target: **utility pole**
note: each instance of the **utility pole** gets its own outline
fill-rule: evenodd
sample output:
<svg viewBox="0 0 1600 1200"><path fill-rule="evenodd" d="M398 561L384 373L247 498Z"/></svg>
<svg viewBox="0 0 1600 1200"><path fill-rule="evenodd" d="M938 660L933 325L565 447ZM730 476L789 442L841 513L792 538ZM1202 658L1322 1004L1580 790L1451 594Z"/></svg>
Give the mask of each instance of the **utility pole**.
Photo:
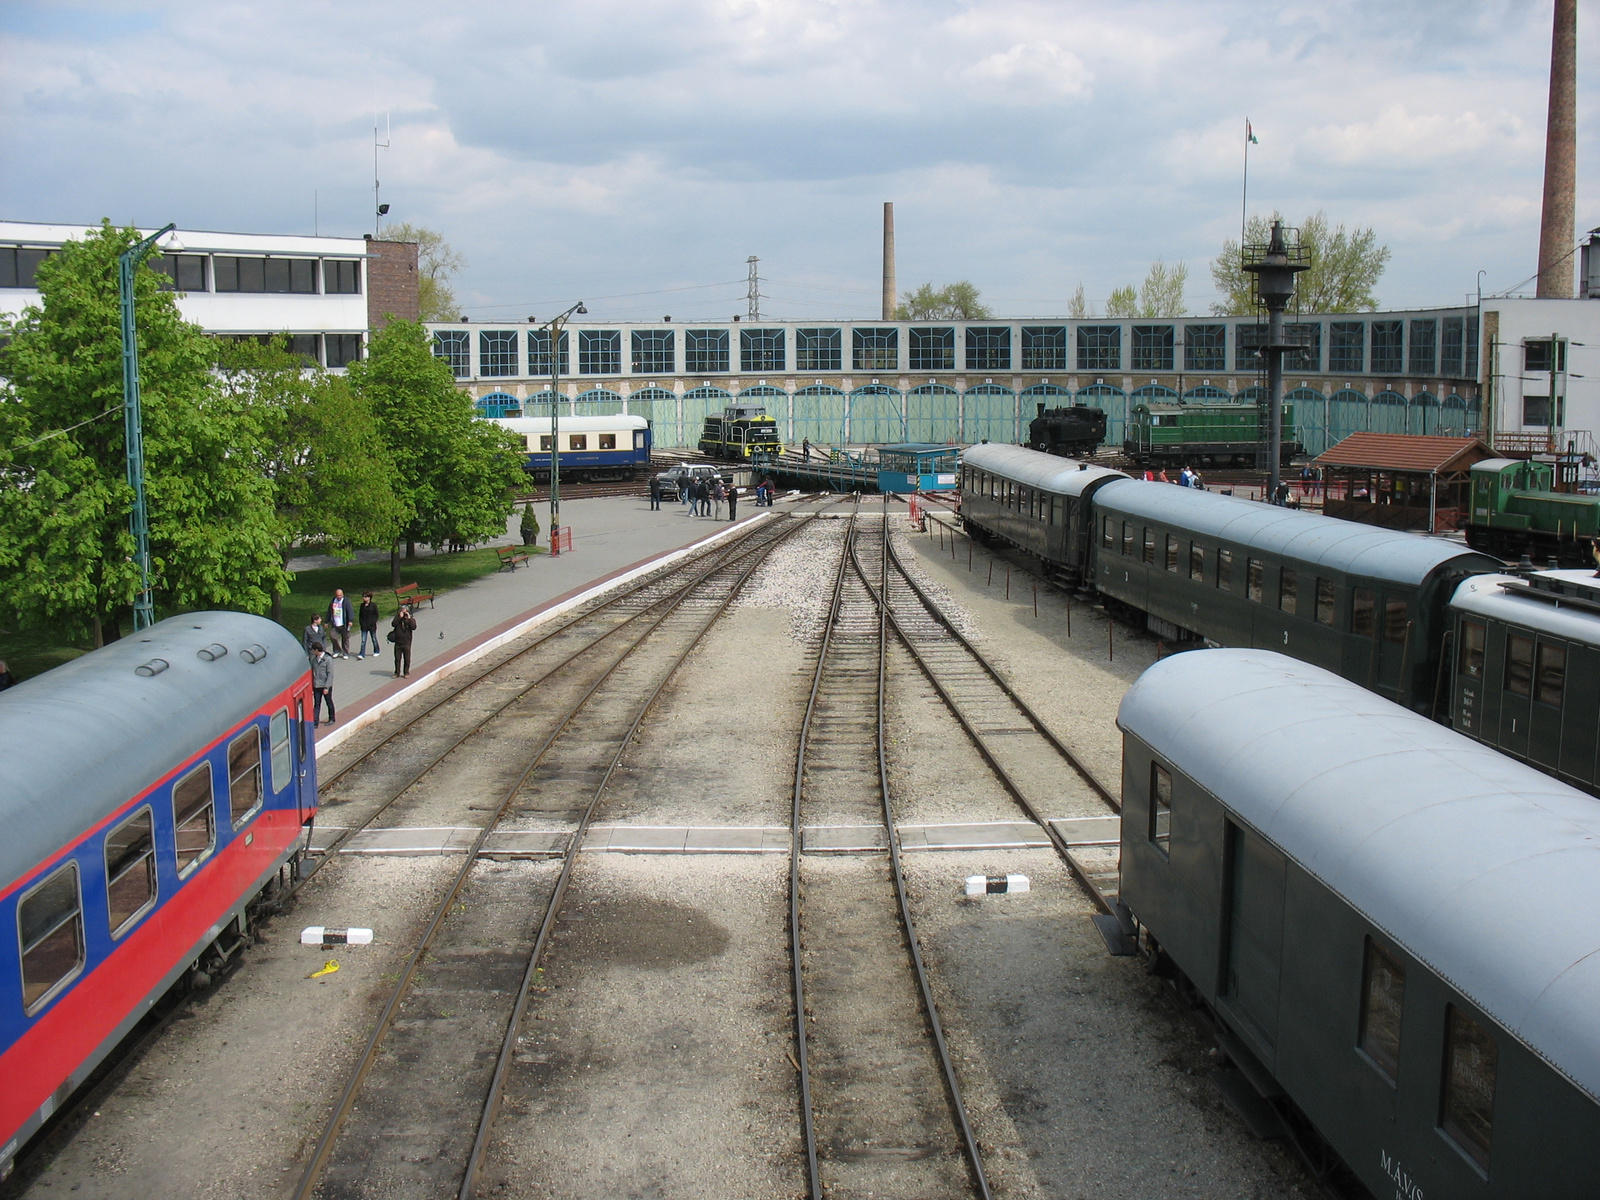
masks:
<svg viewBox="0 0 1600 1200"><path fill-rule="evenodd" d="M160 239L175 229L175 224L170 223L119 255L118 270L123 362L126 476L133 495L130 517L130 530L135 544L134 561L139 573L139 588L133 604L133 624L136 632L150 627L154 622L150 572L149 532L145 488L137 340L134 299L134 278L138 267Z"/></svg>
<svg viewBox="0 0 1600 1200"><path fill-rule="evenodd" d="M378 139L378 128L375 114L374 124L373 159L374 197L375 216L374 221L374 238L379 235L379 223L388 210L388 206L381 203L378 163L378 153L380 149L387 150L390 146L389 116L386 112L384 139L381 143Z"/></svg>
<svg viewBox="0 0 1600 1200"><path fill-rule="evenodd" d="M747 316L750 321L760 321L760 298L758 268L759 258L753 255L747 258L748 267L747 290Z"/></svg>
<svg viewBox="0 0 1600 1200"><path fill-rule="evenodd" d="M546 324L551 366L552 424L550 458L550 542L552 555L559 555L559 415L560 341L566 319L575 314L588 314L585 305L580 301L563 312Z"/></svg>

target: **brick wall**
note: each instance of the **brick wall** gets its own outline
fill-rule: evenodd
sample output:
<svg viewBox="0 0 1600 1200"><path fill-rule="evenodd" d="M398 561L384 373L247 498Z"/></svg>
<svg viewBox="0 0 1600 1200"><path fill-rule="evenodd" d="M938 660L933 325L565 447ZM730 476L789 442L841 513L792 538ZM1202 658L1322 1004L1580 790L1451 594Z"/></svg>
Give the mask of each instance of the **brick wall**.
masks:
<svg viewBox="0 0 1600 1200"><path fill-rule="evenodd" d="M377 240L369 236L366 240L368 253L372 256L367 261L367 292L369 327L374 331L382 329L390 318L417 321L420 317L418 262L418 245L414 243Z"/></svg>

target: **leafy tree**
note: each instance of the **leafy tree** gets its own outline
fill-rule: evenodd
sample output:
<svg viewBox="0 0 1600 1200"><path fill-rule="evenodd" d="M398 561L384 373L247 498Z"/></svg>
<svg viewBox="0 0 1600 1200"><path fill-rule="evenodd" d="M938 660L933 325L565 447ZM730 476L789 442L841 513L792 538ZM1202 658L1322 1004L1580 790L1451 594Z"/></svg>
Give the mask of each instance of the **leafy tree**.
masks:
<svg viewBox="0 0 1600 1200"><path fill-rule="evenodd" d="M1087 299L1084 285L1080 282L1069 302L1068 309L1068 317L1075 319L1085 319L1094 315Z"/></svg>
<svg viewBox="0 0 1600 1200"><path fill-rule="evenodd" d="M501 533L514 506L512 490L524 483L522 441L496 425L475 419L472 400L456 388L448 366L433 355L427 333L419 322L393 322L370 341L367 358L349 367L350 386L370 404L378 430L393 460L396 492L410 510L391 552L392 580L399 582L399 539L405 540L407 557L414 557L417 542L440 547L452 541L476 542Z"/></svg>
<svg viewBox="0 0 1600 1200"><path fill-rule="evenodd" d="M4 444L0 446L0 558L8 570L0 598L0 616L17 627L91 631L95 646L117 636L139 586L128 519L133 496L125 476L118 256L140 240L140 233L104 222L81 241L69 241L38 269L41 306L28 308L6 330L12 340L0 352ZM234 398L222 393L212 372L213 347L199 327L183 321L161 275L141 267L135 285L153 591L159 608L213 607L265 611L271 593L287 583L276 545L269 484L254 468L255 428Z"/></svg>
<svg viewBox="0 0 1600 1200"><path fill-rule="evenodd" d="M1391 251L1378 243L1371 227L1348 232L1343 223L1330 231L1327 215L1320 211L1302 221L1299 230L1300 244L1309 251L1310 267L1297 278L1297 302L1302 312L1351 312L1375 310L1379 305L1373 289L1386 268ZM1222 298L1211 306L1216 315L1241 315L1255 312L1254 277L1242 269L1238 242L1229 238L1211 267L1213 281ZM1246 227L1246 243L1262 244L1269 240L1271 223L1280 217L1275 213L1271 216L1252 215Z"/></svg>
<svg viewBox="0 0 1600 1200"><path fill-rule="evenodd" d="M1132 284L1125 287L1113 289L1106 302L1106 318L1129 318L1138 316L1138 291Z"/></svg>
<svg viewBox="0 0 1600 1200"><path fill-rule="evenodd" d="M240 403L256 425L257 469L270 484L277 525L277 549L285 567L295 546L314 547L348 558L361 546L391 545L409 513L393 487L394 464L386 442L377 434L369 402L341 376L308 368L302 359L288 352L281 337L270 344L218 342L217 367L223 389ZM272 594L272 618L280 617L281 592Z"/></svg>
<svg viewBox="0 0 1600 1200"><path fill-rule="evenodd" d="M383 227L381 237L388 240L418 243L420 317L422 321L455 321L460 313L459 303L450 285L456 273L467 265L464 256L452 248L437 231L408 223L395 223Z"/></svg>
<svg viewBox="0 0 1600 1200"><path fill-rule="evenodd" d="M1120 318L1159 318L1180 316L1185 314L1184 294L1188 275L1186 262L1169 268L1162 260L1156 260L1151 266L1143 282L1136 287L1131 285L1113 290L1107 302L1106 316Z"/></svg>
<svg viewBox="0 0 1600 1200"><path fill-rule="evenodd" d="M969 281L959 281L937 289L928 281L907 296L904 302L897 307L895 314L897 320L987 319L992 317L992 311L980 302L980 290Z"/></svg>

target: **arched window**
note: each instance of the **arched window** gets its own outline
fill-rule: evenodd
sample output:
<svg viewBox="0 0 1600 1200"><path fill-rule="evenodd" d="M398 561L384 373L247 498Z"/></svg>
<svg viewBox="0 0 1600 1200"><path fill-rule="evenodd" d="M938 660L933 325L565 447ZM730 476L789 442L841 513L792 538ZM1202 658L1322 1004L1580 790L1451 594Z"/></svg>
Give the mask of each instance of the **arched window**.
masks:
<svg viewBox="0 0 1600 1200"><path fill-rule="evenodd" d="M1267 400L1267 389L1261 386L1252 386L1239 392L1235 398L1238 403L1259 404L1265 404Z"/></svg>
<svg viewBox="0 0 1600 1200"><path fill-rule="evenodd" d="M581 393L576 399L574 406L574 415L601 416L616 415L622 413L622 399L620 395L604 388L592 388Z"/></svg>
<svg viewBox="0 0 1600 1200"><path fill-rule="evenodd" d="M958 392L945 384L928 383L909 390L906 395L907 440L935 443L958 441L960 437Z"/></svg>
<svg viewBox="0 0 1600 1200"><path fill-rule="evenodd" d="M878 444L904 442L906 438L902 395L898 390L881 384L870 384L854 390L847 399L848 426L844 440L851 443L865 443Z"/></svg>
<svg viewBox="0 0 1600 1200"><path fill-rule="evenodd" d="M1125 441L1129 400L1127 396L1121 389L1105 384L1095 384L1078 390L1075 398L1078 403L1098 407L1107 414L1107 426L1105 445L1120 446Z"/></svg>
<svg viewBox="0 0 1600 1200"><path fill-rule="evenodd" d="M1231 395L1224 389L1209 384L1205 384L1190 389L1183 394L1183 399L1187 402L1209 403L1224 402L1231 400Z"/></svg>
<svg viewBox="0 0 1600 1200"><path fill-rule="evenodd" d="M1165 386L1152 384L1143 386L1129 393L1130 398L1137 403L1168 402L1179 399L1179 393L1173 389Z"/></svg>
<svg viewBox="0 0 1600 1200"><path fill-rule="evenodd" d="M475 405L478 417L489 418L514 417L522 415L520 402L513 396L505 392L497 391L478 398Z"/></svg>
<svg viewBox="0 0 1600 1200"><path fill-rule="evenodd" d="M1408 433L1409 411L1405 396L1391 390L1385 390L1372 397L1370 423L1369 427L1372 432L1387 433Z"/></svg>
<svg viewBox="0 0 1600 1200"><path fill-rule="evenodd" d="M1439 398L1426 390L1413 395L1410 403L1415 415L1411 423L1416 426L1415 433L1427 435L1437 435L1441 432L1440 427L1441 415Z"/></svg>
<svg viewBox="0 0 1600 1200"><path fill-rule="evenodd" d="M1019 443L1022 437L1018 429L1017 397L1011 388L987 383L968 388L963 395L963 427L962 440L973 443L985 440L998 443Z"/></svg>
<svg viewBox="0 0 1600 1200"><path fill-rule="evenodd" d="M797 443L807 440L820 445L829 444L842 433L846 395L842 390L828 385L816 384L796 391L794 395L794 428L791 439Z"/></svg>
<svg viewBox="0 0 1600 1200"><path fill-rule="evenodd" d="M706 385L687 390L684 394L682 425L680 432L680 444L692 447L697 444L703 431L706 417L710 415L720 415L722 411L733 398L731 393L724 389L713 385Z"/></svg>
<svg viewBox="0 0 1600 1200"><path fill-rule="evenodd" d="M1347 388L1335 393L1329 400L1328 435L1330 444L1336 444L1353 433L1367 431L1369 427L1369 401L1365 393L1355 389Z"/></svg>
<svg viewBox="0 0 1600 1200"><path fill-rule="evenodd" d="M1314 388L1300 387L1287 392L1284 396L1286 427L1292 416L1294 439L1302 443L1310 455L1320 454L1332 444L1329 440L1327 407L1324 394ZM1290 440L1286 428L1284 440Z"/></svg>
<svg viewBox="0 0 1600 1200"><path fill-rule="evenodd" d="M1468 436L1468 407L1467 402L1460 394L1452 393L1443 400L1440 412L1440 433L1449 436Z"/></svg>

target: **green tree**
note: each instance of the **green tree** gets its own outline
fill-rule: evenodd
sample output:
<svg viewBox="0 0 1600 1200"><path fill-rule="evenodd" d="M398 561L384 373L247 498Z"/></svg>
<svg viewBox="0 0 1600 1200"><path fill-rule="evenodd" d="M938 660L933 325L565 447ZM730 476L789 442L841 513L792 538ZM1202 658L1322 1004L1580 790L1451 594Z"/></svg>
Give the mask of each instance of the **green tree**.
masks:
<svg viewBox="0 0 1600 1200"><path fill-rule="evenodd" d="M992 318L992 311L980 302L980 290L969 281L960 281L936 289L931 282L925 283L909 294L896 310L895 320L946 320L950 319L979 320Z"/></svg>
<svg viewBox="0 0 1600 1200"><path fill-rule="evenodd" d="M90 631L97 646L118 636L139 584L128 521L133 496L125 477L118 257L142 235L104 222L81 241L70 241L38 269L41 305L28 308L4 331L12 338L0 353L6 444L0 447L0 551L8 571L0 597L0 617L15 627ZM277 549L269 485L254 468L255 428L238 404L216 385L211 344L199 327L183 321L161 275L141 267L135 285L153 591L159 608L215 607L261 612L287 580Z"/></svg>
<svg viewBox="0 0 1600 1200"><path fill-rule="evenodd" d="M1297 278L1297 302L1301 311L1338 313L1376 310L1379 304L1373 290L1392 254L1387 246L1378 244L1372 227L1347 231L1343 223L1330 231L1327 215L1320 211L1302 221L1298 231L1300 244L1309 251L1310 267ZM1214 315L1241 315L1255 312L1254 277L1243 270L1238 242L1228 238L1211 266L1212 279L1221 298L1211 306ZM1265 244L1269 239L1272 220L1281 219L1276 212L1272 216L1252 215L1246 228L1246 244Z"/></svg>
<svg viewBox="0 0 1600 1200"><path fill-rule="evenodd" d="M1124 287L1113 289L1106 302L1106 318L1130 318L1138 316L1138 292L1135 286L1129 285Z"/></svg>
<svg viewBox="0 0 1600 1200"><path fill-rule="evenodd" d="M467 265L464 256L452 248L438 231L408 223L394 223L383 227L380 237L393 241L414 242L418 244L420 319L424 321L455 321L460 313L459 304L451 286L454 276Z"/></svg>
<svg viewBox="0 0 1600 1200"><path fill-rule="evenodd" d="M348 369L351 386L370 404L376 426L393 460L396 492L410 510L391 549L392 578L399 585L399 541L404 539L407 557L414 557L417 542L440 547L455 539L471 544L502 533L515 504L511 493L526 480L521 465L525 453L521 440L494 424L476 419L471 399L456 388L448 366L433 355L428 335L419 322L393 322L370 341L367 358Z"/></svg>
<svg viewBox="0 0 1600 1200"><path fill-rule="evenodd" d="M1091 307L1087 300L1085 286L1080 281L1069 302L1068 311L1068 316L1073 319L1085 319L1094 315Z"/></svg>
<svg viewBox="0 0 1600 1200"><path fill-rule="evenodd" d="M1107 302L1106 316L1120 318L1164 318L1185 315L1185 292L1188 272L1186 263L1181 262L1171 268L1161 260L1156 260L1151 266L1143 282L1139 286L1130 285L1113 290Z"/></svg>
<svg viewBox="0 0 1600 1200"><path fill-rule="evenodd" d="M393 488L394 464L387 444L377 433L370 404L342 377L311 367L287 349L281 338L266 346L256 342L218 342L216 367L224 390L238 401L256 425L257 469L270 482L277 525L277 552L286 567L294 547L315 548L348 558L361 546L390 546L410 513ZM279 618L282 592L272 593L272 617Z"/></svg>

